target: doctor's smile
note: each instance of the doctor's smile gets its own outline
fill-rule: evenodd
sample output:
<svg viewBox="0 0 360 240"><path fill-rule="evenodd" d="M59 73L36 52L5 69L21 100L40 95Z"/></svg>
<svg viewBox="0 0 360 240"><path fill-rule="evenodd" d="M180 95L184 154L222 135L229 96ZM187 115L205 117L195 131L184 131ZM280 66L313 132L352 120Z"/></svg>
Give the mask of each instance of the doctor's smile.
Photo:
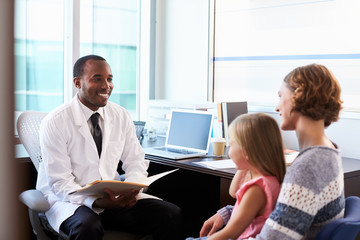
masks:
<svg viewBox="0 0 360 240"><path fill-rule="evenodd" d="M111 93L99 93L98 95L101 97L108 98L109 98Z"/></svg>

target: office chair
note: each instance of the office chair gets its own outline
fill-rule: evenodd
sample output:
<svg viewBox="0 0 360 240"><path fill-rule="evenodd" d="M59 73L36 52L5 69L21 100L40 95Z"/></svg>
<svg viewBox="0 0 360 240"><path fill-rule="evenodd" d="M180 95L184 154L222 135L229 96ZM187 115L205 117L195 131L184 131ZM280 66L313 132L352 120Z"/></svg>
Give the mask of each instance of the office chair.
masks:
<svg viewBox="0 0 360 240"><path fill-rule="evenodd" d="M325 225L318 234L315 240L341 240L345 239L347 240L351 240L355 239L357 235L360 231L360 198L356 196L351 196L346 198L344 218L334 220Z"/></svg>
<svg viewBox="0 0 360 240"><path fill-rule="evenodd" d="M39 240L60 239L68 239L67 235L63 233L58 233L52 228L47 220L45 213L50 207L49 203L40 190L32 189L23 192L19 195L19 199L28 207L30 221L35 235ZM26 111L20 115L17 121L17 129L20 139L31 159L37 171L38 171L39 165L42 160L41 153L39 135L40 123L46 113L31 111ZM103 239L108 240L114 239L135 240L150 240L153 238L149 235L145 236L137 235L125 232L113 231L106 230Z"/></svg>

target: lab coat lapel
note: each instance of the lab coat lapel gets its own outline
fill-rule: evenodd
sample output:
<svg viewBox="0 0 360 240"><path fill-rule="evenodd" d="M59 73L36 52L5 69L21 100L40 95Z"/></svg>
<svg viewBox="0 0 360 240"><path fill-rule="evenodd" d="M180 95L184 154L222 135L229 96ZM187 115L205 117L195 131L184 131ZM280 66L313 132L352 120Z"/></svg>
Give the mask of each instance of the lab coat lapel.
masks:
<svg viewBox="0 0 360 240"><path fill-rule="evenodd" d="M99 169L100 175L101 175L103 179L111 179L114 177L110 174L113 172L113 169L109 168L109 163L106 161L109 159L108 156L110 136L114 130L113 127L113 121L112 114L109 110L109 108L105 106L104 109L104 128L103 133L102 148L102 152L100 158Z"/></svg>
<svg viewBox="0 0 360 240"><path fill-rule="evenodd" d="M82 135L89 146L94 150L94 154L98 155L97 148L90 131L87 123L87 119L85 119L84 115L77 99L77 95L75 95L75 96L72 100L71 106L75 125L79 127L79 131L81 135Z"/></svg>
<svg viewBox="0 0 360 240"><path fill-rule="evenodd" d="M107 107L104 107L104 127L103 134L102 149L102 153L105 153L103 154L101 154L101 158L99 159L102 159L105 154L107 151L109 141L111 133L111 132L113 129L113 117L111 113Z"/></svg>

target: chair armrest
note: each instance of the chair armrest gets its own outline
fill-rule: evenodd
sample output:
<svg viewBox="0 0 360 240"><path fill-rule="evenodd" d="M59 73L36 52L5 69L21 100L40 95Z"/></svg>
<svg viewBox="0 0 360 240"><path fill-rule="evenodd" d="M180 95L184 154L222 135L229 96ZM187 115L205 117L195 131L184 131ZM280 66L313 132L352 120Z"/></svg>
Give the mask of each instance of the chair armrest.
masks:
<svg viewBox="0 0 360 240"><path fill-rule="evenodd" d="M29 208L36 211L41 212L46 212L50 207L50 206L47 200L44 196L42 192L38 190L32 189L33 190L28 190L23 192L19 195L19 199Z"/></svg>

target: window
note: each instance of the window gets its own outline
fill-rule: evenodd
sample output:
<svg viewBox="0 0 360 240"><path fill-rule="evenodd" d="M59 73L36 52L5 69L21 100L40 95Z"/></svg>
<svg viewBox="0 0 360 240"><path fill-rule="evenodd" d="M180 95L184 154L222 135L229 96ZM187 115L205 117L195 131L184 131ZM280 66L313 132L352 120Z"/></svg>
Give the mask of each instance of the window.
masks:
<svg viewBox="0 0 360 240"><path fill-rule="evenodd" d="M105 58L111 66L114 77L114 89L110 100L126 108L135 120L138 110L138 88L137 73L139 32L139 13L140 1L128 0L80 0L79 7L70 0L16 0L15 29L15 37L16 81L15 86L16 112L32 110L48 112L65 102L69 101L73 95L71 87L67 87L72 80L68 77L73 75L66 72L66 61L72 63L72 56L81 56L91 54L96 54ZM72 24L70 28L80 29L80 36L72 39L80 48L66 47L67 39L74 37L66 35L67 24ZM68 17L72 11L79 16L80 21L70 21ZM70 53L66 51L74 51Z"/></svg>
<svg viewBox="0 0 360 240"><path fill-rule="evenodd" d="M96 54L105 58L112 68L114 88L112 94L109 100L118 103L129 111L134 118L136 116L137 94L136 90L137 78L138 34L139 30L139 2L132 0L96 0L92 1L81 1L80 11L80 56L91 54Z"/></svg>
<svg viewBox="0 0 360 240"><path fill-rule="evenodd" d="M298 0L289 2L285 0L261 0L257 1L217 0L215 7L214 86L214 101L231 101L246 100L250 105L275 107L277 103L277 91L285 75L296 67L313 63L323 64L331 70L339 81L342 88L342 98L344 102L344 112L360 112L360 73L360 35L358 30L360 21L360 2L356 0L333 1L327 0Z"/></svg>
<svg viewBox="0 0 360 240"><path fill-rule="evenodd" d="M15 101L15 110L18 111L34 110L47 112L59 105L63 103L63 60L64 51L63 42L63 27L64 17L63 0L57 0L50 1L44 0L17 0L15 7Z"/></svg>

